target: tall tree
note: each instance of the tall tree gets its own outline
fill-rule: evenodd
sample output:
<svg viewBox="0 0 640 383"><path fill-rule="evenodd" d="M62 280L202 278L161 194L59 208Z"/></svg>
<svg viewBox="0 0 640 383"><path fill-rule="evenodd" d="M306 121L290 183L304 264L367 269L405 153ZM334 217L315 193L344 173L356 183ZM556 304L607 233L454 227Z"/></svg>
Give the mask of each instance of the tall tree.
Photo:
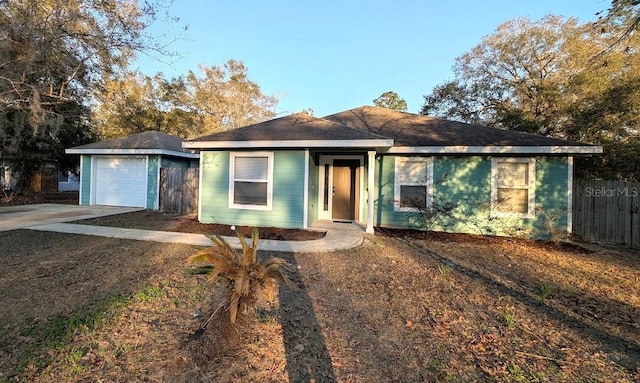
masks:
<svg viewBox="0 0 640 383"><path fill-rule="evenodd" d="M103 1L83 0L70 1L56 0L0 0L0 138L3 144L0 153L0 162L5 163L18 172L19 177L18 189L24 187L39 158L44 158L48 150L53 158L59 154L61 137L84 139L86 134L66 134L68 129L86 129L88 122L87 100L91 98L105 76L119 71L136 52L147 49L163 49L145 33L145 29L156 17L160 4L154 1L118 0Z"/></svg>
<svg viewBox="0 0 640 383"><path fill-rule="evenodd" d="M396 92L392 91L388 91L383 93L377 98L373 100L375 106L387 108L403 112L407 112L407 104L405 100L401 98Z"/></svg>
<svg viewBox="0 0 640 383"><path fill-rule="evenodd" d="M263 94L258 84L248 79L247 69L241 61L230 60L221 66L212 66L200 65L201 76L190 70L186 80L192 95L192 107L200 117L204 133L211 133L233 129L270 119L275 116L275 108L278 102L277 96Z"/></svg>
<svg viewBox="0 0 640 383"><path fill-rule="evenodd" d="M597 23L601 25L611 21L617 24L621 24L625 26L617 36L615 40L608 45L601 53L604 53L617 45L622 43L640 27L640 1L636 0L612 0L611 5L606 12L604 11L598 12L599 18ZM616 20L621 18L626 18L626 21L622 23L616 23ZM606 30L603 26L602 31L605 32Z"/></svg>
<svg viewBox="0 0 640 383"><path fill-rule="evenodd" d="M237 128L266 120L274 117L278 100L275 96L263 94L257 83L249 80L246 67L241 61L230 60L222 66L200 66L201 76L190 70L186 76L167 79L161 72L152 77L133 72L107 82L95 115L97 130L102 138L107 138L150 130L157 130L187 138L193 138L206 134Z"/></svg>
<svg viewBox="0 0 640 383"><path fill-rule="evenodd" d="M640 119L640 46L638 37L634 32L626 37L624 46L613 44L632 21L628 16L602 19L597 23L579 24L576 20L555 16L549 16L534 22L527 19L516 19L500 25L494 33L484 38L480 44L457 59L454 67L455 79L437 87L426 98L421 112L469 122L604 145L608 147L628 145L637 138ZM624 175L606 172L606 152L599 169L594 161L581 169L580 176L610 177L633 179L640 175L633 172Z"/></svg>
<svg viewBox="0 0 640 383"><path fill-rule="evenodd" d="M100 95L100 100L93 114L93 120L96 126L95 131L101 139L108 139L150 130L157 130L187 138L194 136L199 130L195 120L197 116L188 106L190 97L185 83L182 78L167 80L161 72L152 77L135 72L129 72L118 77L107 81Z"/></svg>

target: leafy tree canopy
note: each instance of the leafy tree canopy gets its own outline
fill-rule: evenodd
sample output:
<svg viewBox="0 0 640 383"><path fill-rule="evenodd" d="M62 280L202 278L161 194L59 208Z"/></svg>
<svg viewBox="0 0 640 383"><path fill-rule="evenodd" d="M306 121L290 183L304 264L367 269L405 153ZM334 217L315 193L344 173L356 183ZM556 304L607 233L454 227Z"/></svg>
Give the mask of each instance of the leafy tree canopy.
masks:
<svg viewBox="0 0 640 383"><path fill-rule="evenodd" d="M640 14L635 3L612 7L609 14L594 23L581 24L574 19L550 15L536 21L522 18L505 22L468 52L456 59L453 80L437 86L425 98L422 113L469 122L572 140L604 145L606 149L604 157L578 161L578 176L625 179L638 179L640 167L639 160L633 156L625 159L620 158L621 153L632 153L627 147L636 145L640 126L640 39L634 29L627 33ZM613 163L624 163L634 164L624 167L630 171L620 172L609 167ZM620 148L614 158L611 148Z"/></svg>
<svg viewBox="0 0 640 383"><path fill-rule="evenodd" d="M103 79L123 69L136 52L146 51L169 53L145 32L146 27L155 20L162 5L159 1L116 0L104 1L82 0L69 1L57 0L0 0L0 140L2 144L0 163L13 169L19 181L16 190L24 189L32 172L38 169L44 160L53 160L62 157L62 147L82 143L90 139L89 107L88 102L102 85Z"/></svg>
<svg viewBox="0 0 640 383"><path fill-rule="evenodd" d="M403 112L407 112L407 104L405 100L399 97L397 93L393 91L387 91L382 94L377 98L373 100L375 106L387 108Z"/></svg>
<svg viewBox="0 0 640 383"><path fill-rule="evenodd" d="M161 73L151 77L136 73L130 73L108 80L101 95L94 117L100 137L109 138L150 130L157 130L187 138L191 138L248 125L266 120L274 117L278 99L274 96L262 94L258 84L248 79L247 69L241 61L229 60L224 65L218 66L201 65L198 72L189 71L187 75L168 79Z"/></svg>

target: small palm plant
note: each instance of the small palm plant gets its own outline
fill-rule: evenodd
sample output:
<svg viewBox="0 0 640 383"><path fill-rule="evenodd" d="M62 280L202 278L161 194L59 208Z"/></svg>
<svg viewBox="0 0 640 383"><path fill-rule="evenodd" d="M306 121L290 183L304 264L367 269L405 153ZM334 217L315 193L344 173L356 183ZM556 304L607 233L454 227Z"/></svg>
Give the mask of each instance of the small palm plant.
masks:
<svg viewBox="0 0 640 383"><path fill-rule="evenodd" d="M225 282L227 289L226 298L202 326L203 330L222 307L229 312L230 323L235 323L238 312L245 314L255 310L259 302L273 302L278 284L283 283L289 286L294 286L284 272L291 269L289 265L283 258L273 257L262 263L257 257L259 237L257 227L252 230L252 244L248 244L243 236L237 230L236 233L242 246L242 252L237 252L221 236L209 236L216 246L200 250L188 259L188 263L201 263L213 265L209 272L211 278L217 278Z"/></svg>

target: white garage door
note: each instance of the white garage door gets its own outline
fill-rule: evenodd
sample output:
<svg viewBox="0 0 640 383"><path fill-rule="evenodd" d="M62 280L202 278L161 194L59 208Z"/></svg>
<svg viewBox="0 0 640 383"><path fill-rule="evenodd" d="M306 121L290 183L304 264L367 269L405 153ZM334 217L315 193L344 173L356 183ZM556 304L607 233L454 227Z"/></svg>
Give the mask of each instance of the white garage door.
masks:
<svg viewBox="0 0 640 383"><path fill-rule="evenodd" d="M129 158L125 157L96 157L95 170L95 205L121 206L136 207L146 207L146 194L147 182L146 159L142 157Z"/></svg>

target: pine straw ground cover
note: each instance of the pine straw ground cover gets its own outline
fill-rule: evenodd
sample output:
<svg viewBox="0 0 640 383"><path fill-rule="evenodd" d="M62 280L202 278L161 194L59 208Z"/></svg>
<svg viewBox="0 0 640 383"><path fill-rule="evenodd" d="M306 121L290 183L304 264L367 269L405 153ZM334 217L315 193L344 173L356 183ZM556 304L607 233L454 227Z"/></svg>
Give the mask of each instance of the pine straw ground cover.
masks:
<svg viewBox="0 0 640 383"><path fill-rule="evenodd" d="M222 299L222 288L203 276L184 274L184 261L195 249L185 246L18 230L0 233L4 253L0 258L0 381L59 382L284 382L443 382L494 381L517 382L629 382L640 381L640 253L624 249L589 246L590 251L513 240L463 236L378 235L355 250L322 254L261 254L285 257L296 270L291 276L298 289L282 288L276 304L247 319L249 328L226 333L224 339L211 332L198 336L192 335L210 309Z"/></svg>
<svg viewBox="0 0 640 383"><path fill-rule="evenodd" d="M73 223L79 224L141 229L206 234L211 234L236 237L236 232L231 229L231 225L221 224L204 224L199 222L196 215L179 215L164 213L159 211L144 210L128 213L77 221ZM260 239L266 239L295 241L319 239L325 236L325 231L286 229L271 227L265 227L260 230ZM239 226L235 229L247 238L251 237L253 227Z"/></svg>

